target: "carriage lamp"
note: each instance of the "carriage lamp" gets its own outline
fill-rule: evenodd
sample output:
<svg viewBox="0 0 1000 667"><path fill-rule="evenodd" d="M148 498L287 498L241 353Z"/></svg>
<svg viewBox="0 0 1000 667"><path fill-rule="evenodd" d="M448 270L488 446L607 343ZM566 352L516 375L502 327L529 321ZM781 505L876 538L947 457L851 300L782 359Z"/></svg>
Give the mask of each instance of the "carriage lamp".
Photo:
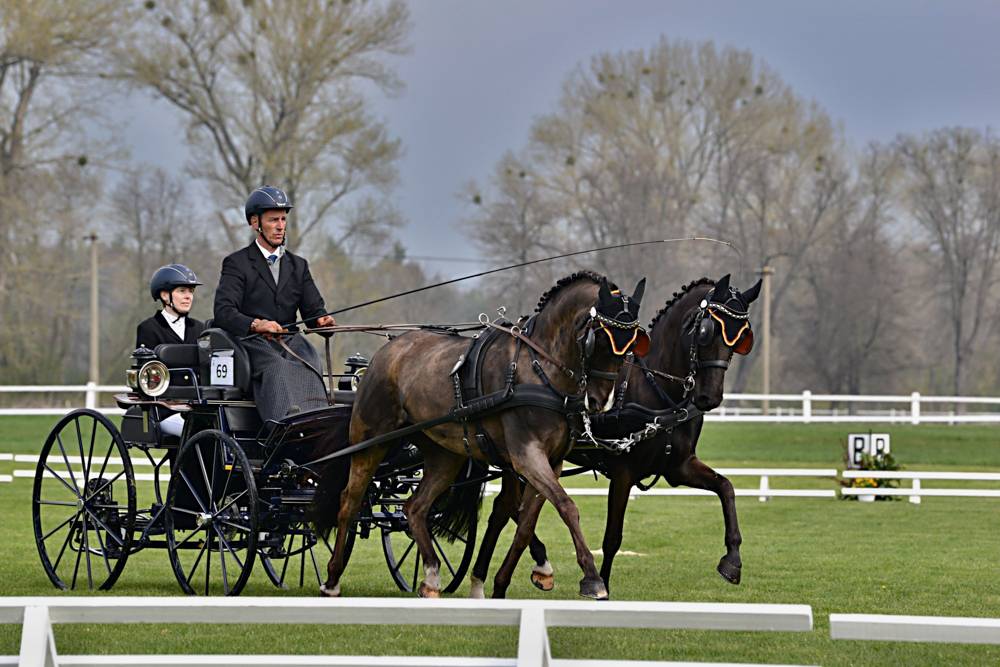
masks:
<svg viewBox="0 0 1000 667"><path fill-rule="evenodd" d="M338 385L338 389L357 391L360 380L366 371L370 360L360 353L357 352L346 358L345 362L346 368L345 375L350 377L342 377Z"/></svg>
<svg viewBox="0 0 1000 667"><path fill-rule="evenodd" d="M143 346L135 350L132 355L132 367L126 371L126 379L129 387L149 397L157 397L161 395L168 389L170 382L169 371L164 363L156 359L154 352Z"/></svg>
<svg viewBox="0 0 1000 667"><path fill-rule="evenodd" d="M140 369L147 363L156 359L154 352L144 346L140 346L131 354L131 364L130 368L126 370L126 383L129 388L135 391L139 391L138 377Z"/></svg>
<svg viewBox="0 0 1000 667"><path fill-rule="evenodd" d="M165 365L160 361L148 361L138 372L137 382L139 390L144 394L150 397L157 397L163 394L168 388L170 384L170 378L169 371Z"/></svg>
<svg viewBox="0 0 1000 667"><path fill-rule="evenodd" d="M351 390L357 391L361 379L365 373L368 367L360 367L353 374L350 379Z"/></svg>

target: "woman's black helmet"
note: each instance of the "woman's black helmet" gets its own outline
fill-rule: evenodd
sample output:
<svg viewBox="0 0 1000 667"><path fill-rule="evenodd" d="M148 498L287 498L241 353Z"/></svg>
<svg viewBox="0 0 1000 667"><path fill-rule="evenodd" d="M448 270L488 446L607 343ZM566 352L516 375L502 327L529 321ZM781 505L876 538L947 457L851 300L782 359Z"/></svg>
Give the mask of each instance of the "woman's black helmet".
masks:
<svg viewBox="0 0 1000 667"><path fill-rule="evenodd" d="M204 284L199 282L195 273L184 265L175 263L164 266L155 271L150 282L150 292L154 301L160 302L160 292L164 290L170 292L176 287L187 286L194 287Z"/></svg>
<svg viewBox="0 0 1000 667"><path fill-rule="evenodd" d="M268 210L282 210L287 211L294 208L284 191L278 188L272 186L264 185L254 190L249 196L245 204L245 214L248 224L252 215L259 215Z"/></svg>

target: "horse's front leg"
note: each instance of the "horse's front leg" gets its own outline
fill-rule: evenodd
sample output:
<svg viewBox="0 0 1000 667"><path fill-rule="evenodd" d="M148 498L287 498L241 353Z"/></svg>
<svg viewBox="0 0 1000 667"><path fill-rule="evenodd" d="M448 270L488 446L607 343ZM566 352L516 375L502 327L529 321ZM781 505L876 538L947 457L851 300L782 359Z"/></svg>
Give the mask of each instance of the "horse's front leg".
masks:
<svg viewBox="0 0 1000 667"><path fill-rule="evenodd" d="M609 579L614 559L621 546L624 526L624 519L633 483L631 477L626 473L617 473L612 475L609 487L606 523L602 546L603 557L600 573L605 585L610 593Z"/></svg>
<svg viewBox="0 0 1000 667"><path fill-rule="evenodd" d="M587 545L580 526L580 516L578 508L559 483L558 466L554 469L549 463L541 448L529 447L518 455L511 458L515 468L542 497L553 505L569 529L575 548L578 563L584 575L580 583L580 596L598 599L608 598L607 590L595 565L593 555ZM521 525L519 520L519 533Z"/></svg>
<svg viewBox="0 0 1000 667"><path fill-rule="evenodd" d="M727 582L734 584L740 584L742 563L740 553L742 539L738 524L733 486L729 480L692 455L679 466L667 474L668 482L674 486L680 484L712 491L720 498L725 526L725 544L727 552L720 560L716 570Z"/></svg>

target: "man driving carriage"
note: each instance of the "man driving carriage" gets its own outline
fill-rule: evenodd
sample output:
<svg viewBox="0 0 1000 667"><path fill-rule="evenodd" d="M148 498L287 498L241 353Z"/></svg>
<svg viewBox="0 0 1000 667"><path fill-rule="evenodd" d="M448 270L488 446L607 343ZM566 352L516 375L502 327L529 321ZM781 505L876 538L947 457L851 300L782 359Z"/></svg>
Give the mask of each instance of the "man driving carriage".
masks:
<svg viewBox="0 0 1000 667"><path fill-rule="evenodd" d="M302 334L281 335L300 313L309 326L332 326L336 321L326 313L324 301L311 275L307 261L285 248L287 215L293 206L282 189L265 185L254 190L245 202L245 217L257 236L248 246L231 254L224 259L214 304L214 325L222 328L238 339L254 334L261 334L243 341L253 367L253 386L257 407L263 419L279 420L289 414L326 406L325 390L317 371L321 368L318 354Z"/></svg>

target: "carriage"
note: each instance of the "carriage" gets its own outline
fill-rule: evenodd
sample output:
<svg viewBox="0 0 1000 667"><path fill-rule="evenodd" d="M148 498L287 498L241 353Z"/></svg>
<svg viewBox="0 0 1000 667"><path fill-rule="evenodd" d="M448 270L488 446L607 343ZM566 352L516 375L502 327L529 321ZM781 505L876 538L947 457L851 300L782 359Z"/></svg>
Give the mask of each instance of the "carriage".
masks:
<svg viewBox="0 0 1000 667"><path fill-rule="evenodd" d="M110 589L120 577L130 556L148 548L165 549L181 590L189 594L240 594L258 561L272 584L281 587L322 583L333 539L315 533L308 515L321 475L343 472L344 459L318 460L346 446L354 394L368 361L358 354L348 358L343 374L327 369L329 406L262 423L253 400L249 358L240 343L220 328L208 328L196 344L167 344L136 350L126 376L131 392L114 397L124 412L119 426L96 410L77 409L64 416L50 432L40 452L32 495L32 518L37 548L44 568L53 585L61 589ZM349 550L357 538L379 537L390 576L403 592L416 588L421 567L402 507L421 479L422 461L418 450L404 440L385 458L367 491L363 507L348 533ZM475 520L465 531L434 542L443 563L443 588L451 593L460 585L472 559L476 530ZM164 418L180 412L185 418L181 436L170 435L163 427Z"/></svg>
<svg viewBox="0 0 1000 667"><path fill-rule="evenodd" d="M727 552L716 569L730 583L740 582L739 533L731 484L695 456L701 413L721 403L723 375L734 353L747 354L753 346L747 311L761 283L742 293L730 286L728 274L718 281L699 279L682 288L654 317L652 344L636 318L644 280L628 298L598 275L583 270L561 280L540 299L536 314L516 323L481 315L478 323L336 327L340 330L421 330L384 346L370 367L359 357L348 359L347 373L332 375L327 339L328 406L261 423L252 396L249 358L239 343L219 328L205 331L196 345L165 345L136 351L127 376L132 392L115 397L125 412L120 429L98 412L77 409L58 422L42 447L33 490L33 526L42 563L54 586L109 589L119 577L129 556L147 547L166 548L176 578L186 593L237 595L245 586L257 559L277 587L314 578L324 595L339 595L339 580L356 539L379 533L389 573L400 589L431 597L457 590L472 560L482 485L504 474L504 490L528 482L538 494L502 493L495 505L473 575L473 594L479 596L499 529L517 515L516 537L494 581L493 596L504 595L520 553L527 547L543 500L556 505L574 540L582 571L581 595L603 600L614 554L618 548L628 489L648 476L715 491L723 502ZM572 462L611 478L610 495L622 500L609 510L603 567L598 573L580 530L578 513L558 481L558 466L575 442ZM139 502L134 469L137 460L152 466L152 493ZM178 438L161 428L166 414L185 413L184 428ZM537 538L531 554L552 575ZM648 365L639 358L654 345L661 350ZM657 382L672 382L673 398ZM328 557L326 581L319 562ZM628 384L634 369L642 380ZM613 465L627 475L610 474Z"/></svg>

